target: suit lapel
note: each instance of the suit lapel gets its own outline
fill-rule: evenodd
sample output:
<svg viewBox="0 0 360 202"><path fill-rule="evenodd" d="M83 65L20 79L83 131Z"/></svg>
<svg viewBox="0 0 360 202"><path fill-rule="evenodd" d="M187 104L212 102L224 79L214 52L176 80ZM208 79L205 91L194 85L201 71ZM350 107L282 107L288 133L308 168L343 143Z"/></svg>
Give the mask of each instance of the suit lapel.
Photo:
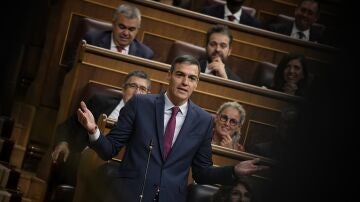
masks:
<svg viewBox="0 0 360 202"><path fill-rule="evenodd" d="M129 50L128 54L131 55L137 56L136 52L137 50L137 48L135 42L136 39L134 39L134 41L130 44L129 49Z"/></svg>
<svg viewBox="0 0 360 202"><path fill-rule="evenodd" d="M164 94L162 94L156 98L155 103L155 113L157 128L157 136L159 144L159 147L161 152L161 156L163 156L163 151L164 135L164 107L165 103L164 99Z"/></svg>

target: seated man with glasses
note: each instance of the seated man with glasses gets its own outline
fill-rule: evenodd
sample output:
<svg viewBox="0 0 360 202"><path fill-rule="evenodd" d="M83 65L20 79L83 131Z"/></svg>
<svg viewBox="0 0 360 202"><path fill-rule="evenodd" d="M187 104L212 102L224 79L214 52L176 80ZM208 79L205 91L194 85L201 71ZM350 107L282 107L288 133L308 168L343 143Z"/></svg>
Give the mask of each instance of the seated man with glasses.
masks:
<svg viewBox="0 0 360 202"><path fill-rule="evenodd" d="M241 135L240 131L241 127L244 122L246 114L245 110L239 103L235 102L227 102L222 104L218 110L215 119L215 123L213 131L212 144L214 144L228 148L237 150L244 151L244 148L239 142Z"/></svg>
<svg viewBox="0 0 360 202"><path fill-rule="evenodd" d="M78 121L75 111L74 114L64 122L57 127L55 139L55 147L51 155L54 162L62 161L66 163L55 172L55 177L53 186L60 184L64 184L75 185L77 169L81 151L88 145L88 133ZM145 94L150 92L151 81L146 73L142 71L131 71L125 78L122 91L123 97L112 96L96 95L92 96L86 104L93 113L95 118L99 118L100 114L105 113L110 118L117 120L119 115L120 111L127 101L131 99L136 94ZM63 155L63 159L59 158Z"/></svg>

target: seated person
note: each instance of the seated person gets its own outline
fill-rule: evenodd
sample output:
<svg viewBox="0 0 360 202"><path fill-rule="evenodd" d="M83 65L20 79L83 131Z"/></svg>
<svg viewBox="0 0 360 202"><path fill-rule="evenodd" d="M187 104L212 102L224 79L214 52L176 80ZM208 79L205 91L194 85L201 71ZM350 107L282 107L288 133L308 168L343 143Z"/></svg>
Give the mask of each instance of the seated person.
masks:
<svg viewBox="0 0 360 202"><path fill-rule="evenodd" d="M250 26L259 28L261 27L261 23L255 18L246 12L243 11L242 6L244 0L226 0L226 4L222 5L222 4L206 7L203 9L202 13L208 15L226 20L236 23Z"/></svg>
<svg viewBox="0 0 360 202"><path fill-rule="evenodd" d="M227 26L221 25L216 25L210 28L207 33L206 40L206 51L207 59L200 59L199 61L202 73L210 74L221 77L227 79L238 81L242 81L242 79L237 76L230 68L227 64L228 57L230 56L231 50L231 44L233 38Z"/></svg>
<svg viewBox="0 0 360 202"><path fill-rule="evenodd" d="M308 84L309 76L307 66L306 58L300 54L290 53L285 55L279 63L277 67L274 75L274 79L272 89L283 92L288 94L306 97L308 90Z"/></svg>
<svg viewBox="0 0 360 202"><path fill-rule="evenodd" d="M137 34L141 24L141 14L138 8L132 6L127 4L123 4L118 7L113 16L112 23L113 28L112 31L91 31L85 34L84 39L88 43L92 45L120 52L124 54L128 54L148 59L152 59L154 55L153 51L148 47L140 42L135 38Z"/></svg>
<svg viewBox="0 0 360 202"><path fill-rule="evenodd" d="M277 132L274 134L273 138L269 141L262 142L252 145L248 150L248 152L262 156L279 160L282 158L287 150L286 148L288 136L290 136L296 129L296 124L298 121L298 114L296 109L291 107L282 110L281 115L281 119Z"/></svg>
<svg viewBox="0 0 360 202"><path fill-rule="evenodd" d="M222 104L218 110L214 121L215 125L213 131L212 144L214 144L228 148L237 150L244 151L244 147L239 143L240 138L240 134L241 125L245 122L246 113L243 107L239 103L235 102L227 102Z"/></svg>
<svg viewBox="0 0 360 202"><path fill-rule="evenodd" d="M244 181L238 180L238 181L233 184L235 185L225 185L221 186L219 190L213 195L212 201L215 202L251 202L253 197L252 196L252 192L248 184Z"/></svg>
<svg viewBox="0 0 360 202"><path fill-rule="evenodd" d="M313 0L303 0L294 11L294 18L295 18L294 22L288 21L290 22L277 23L273 24L268 27L269 31L271 31L282 34L290 36L290 37L306 41L319 42L321 41L322 35L321 30L312 28L312 26L318 19L320 12L319 3Z"/></svg>
<svg viewBox="0 0 360 202"><path fill-rule="evenodd" d="M81 151L88 145L88 136L87 132L78 121L76 114L75 113L65 121L59 125L56 131L55 147L51 155L53 161L55 162L64 161L65 163L56 170L54 176L59 179L54 179L56 185L59 184L64 184L75 185L77 169ZM117 120L120 110L129 99L135 94L145 94L149 92L151 82L147 74L142 71L132 71L126 77L123 86L123 97L121 100L119 97L99 95L95 95L89 99L88 103L87 103L94 113L94 117L98 118L103 112L109 117ZM59 159L61 155L63 155L64 159Z"/></svg>

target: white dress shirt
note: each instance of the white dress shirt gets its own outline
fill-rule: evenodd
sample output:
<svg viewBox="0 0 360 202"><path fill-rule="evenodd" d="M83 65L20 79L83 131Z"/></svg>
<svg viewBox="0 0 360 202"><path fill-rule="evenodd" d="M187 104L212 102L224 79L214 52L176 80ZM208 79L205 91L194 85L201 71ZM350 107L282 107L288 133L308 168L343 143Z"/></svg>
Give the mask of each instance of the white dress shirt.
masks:
<svg viewBox="0 0 360 202"><path fill-rule="evenodd" d="M176 125L172 142L172 146L173 145L178 136L178 135L183 124L188 110L188 102L187 102L180 106L178 106L180 109L176 116ZM172 109L175 105L170 101L167 95L167 93L165 93L165 97L164 116L164 133L165 135L165 130L168 122L170 118L172 113Z"/></svg>
<svg viewBox="0 0 360 202"><path fill-rule="evenodd" d="M119 52L113 39L113 32L111 35L111 41L110 50L117 52ZM129 52L129 45L127 46L123 49L121 53L124 54L128 54Z"/></svg>
<svg viewBox="0 0 360 202"><path fill-rule="evenodd" d="M310 30L309 29L304 31L300 31L296 26L294 22L293 25L292 31L290 36L293 38L299 39L300 40L309 41ZM304 34L302 39L299 38L299 36L298 32L302 32Z"/></svg>
<svg viewBox="0 0 360 202"><path fill-rule="evenodd" d="M239 24L240 23L240 19L242 12L242 8L238 9L240 10L233 14L232 12L231 14L231 12L228 8L226 4L224 7L225 10L224 15L224 19L227 20L228 20L228 17L226 16L233 15L235 18L236 19L232 22L237 23Z"/></svg>
<svg viewBox="0 0 360 202"><path fill-rule="evenodd" d="M116 107L108 117L108 118L112 119L117 120L121 109L122 109L125 103L124 104L123 98Z"/></svg>

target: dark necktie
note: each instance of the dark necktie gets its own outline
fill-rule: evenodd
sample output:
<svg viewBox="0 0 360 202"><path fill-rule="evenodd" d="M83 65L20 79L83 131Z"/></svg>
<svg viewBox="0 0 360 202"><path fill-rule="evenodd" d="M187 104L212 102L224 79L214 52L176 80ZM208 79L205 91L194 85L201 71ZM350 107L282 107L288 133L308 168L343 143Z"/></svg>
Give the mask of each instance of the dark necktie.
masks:
<svg viewBox="0 0 360 202"><path fill-rule="evenodd" d="M227 17L229 21L234 22L236 18L234 18L236 17L232 15L228 15Z"/></svg>
<svg viewBox="0 0 360 202"><path fill-rule="evenodd" d="M116 46L117 51L121 53L123 53L123 52L125 49L119 46Z"/></svg>
<svg viewBox="0 0 360 202"><path fill-rule="evenodd" d="M180 110L178 106L177 108L176 106L172 108L172 113L170 118L167 124L164 137L164 159L166 159L171 149L172 145L173 137L174 137L174 133L176 125L176 116L179 110Z"/></svg>
<svg viewBox="0 0 360 202"><path fill-rule="evenodd" d="M300 39L304 39L305 38L305 34L304 33L299 31L300 32L297 32L299 40Z"/></svg>

